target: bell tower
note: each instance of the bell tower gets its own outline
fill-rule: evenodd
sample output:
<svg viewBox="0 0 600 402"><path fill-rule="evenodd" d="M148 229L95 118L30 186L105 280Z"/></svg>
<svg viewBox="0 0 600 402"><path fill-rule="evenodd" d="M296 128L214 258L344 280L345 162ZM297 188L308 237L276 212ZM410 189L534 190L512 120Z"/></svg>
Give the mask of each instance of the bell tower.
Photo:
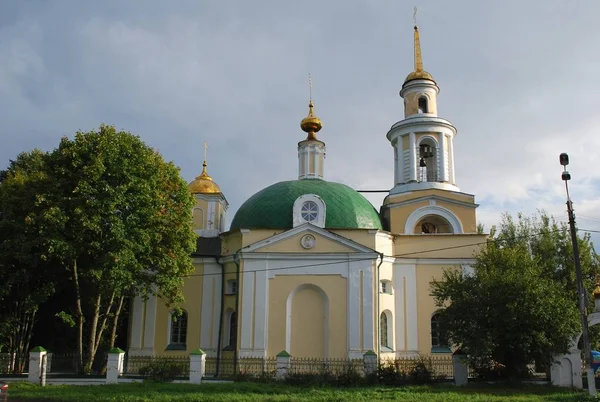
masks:
<svg viewBox="0 0 600 402"><path fill-rule="evenodd" d="M406 78L399 93L404 102L404 118L392 125L386 136L394 149L394 185L384 202L382 213L389 230L396 233L415 234L444 233L472 233L476 231L474 197L460 192L456 184L455 172L454 141L458 132L451 122L438 116L437 97L440 90L432 75L423 68L419 29L415 20L414 33L414 70ZM417 204L421 208L416 215L414 210Z"/></svg>

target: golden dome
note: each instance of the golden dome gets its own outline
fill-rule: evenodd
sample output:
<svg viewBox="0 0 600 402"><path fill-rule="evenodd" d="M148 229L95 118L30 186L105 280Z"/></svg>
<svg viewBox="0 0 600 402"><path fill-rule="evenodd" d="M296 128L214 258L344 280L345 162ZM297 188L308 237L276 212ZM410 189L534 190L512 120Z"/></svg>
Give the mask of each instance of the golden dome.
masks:
<svg viewBox="0 0 600 402"><path fill-rule="evenodd" d="M207 173L206 170L207 165L205 160L203 164L203 168L202 173L193 180L188 186L188 188L192 194L220 194L221 192L220 188Z"/></svg>
<svg viewBox="0 0 600 402"><path fill-rule="evenodd" d="M412 71L406 78L404 82L406 83L407 82L413 80L419 79L423 79L430 80L435 82L431 74L425 71Z"/></svg>
<svg viewBox="0 0 600 402"><path fill-rule="evenodd" d="M313 111L314 105L311 98L309 105L309 112L308 116L303 119L300 124L302 130L308 134L307 140L317 140L315 134L321 130L322 126L322 122L318 117L314 116Z"/></svg>

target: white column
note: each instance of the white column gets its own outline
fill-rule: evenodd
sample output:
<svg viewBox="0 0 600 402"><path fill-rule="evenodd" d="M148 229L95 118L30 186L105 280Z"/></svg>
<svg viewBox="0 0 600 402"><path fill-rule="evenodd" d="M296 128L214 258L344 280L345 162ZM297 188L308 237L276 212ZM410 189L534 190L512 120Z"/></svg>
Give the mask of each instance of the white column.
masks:
<svg viewBox="0 0 600 402"><path fill-rule="evenodd" d="M451 184L456 184L455 175L455 166L454 151L453 140L453 136L448 136L449 156L450 162L449 160L450 180Z"/></svg>
<svg viewBox="0 0 600 402"><path fill-rule="evenodd" d="M205 374L205 367L206 355L204 351L200 349L197 349L190 354L190 361L189 382L193 384L201 384L203 378Z"/></svg>
<svg viewBox="0 0 600 402"><path fill-rule="evenodd" d="M442 131L438 133L439 139L439 153L438 157L439 163L439 177L438 181L447 182L446 163L446 156L445 135Z"/></svg>
<svg viewBox="0 0 600 402"><path fill-rule="evenodd" d="M144 332L143 351L148 354L154 354L154 342L156 326L156 321L157 299L155 295L150 295L146 302L145 319Z"/></svg>
<svg viewBox="0 0 600 402"><path fill-rule="evenodd" d="M42 370L42 360L45 355L46 357L47 351L43 348L39 346L32 349L29 353L29 363L28 382L36 384L40 384L41 380Z"/></svg>
<svg viewBox="0 0 600 402"><path fill-rule="evenodd" d="M417 160L416 143L415 132L410 132L409 135L410 158L410 170L409 181L417 181Z"/></svg>
<svg viewBox="0 0 600 402"><path fill-rule="evenodd" d="M106 380L106 384L114 384L118 383L118 377L122 374L123 370L124 351L118 348L112 348L108 353Z"/></svg>
<svg viewBox="0 0 600 402"><path fill-rule="evenodd" d="M144 302L141 296L135 296L133 300L132 307L132 322L129 349L130 352L135 352L141 350L142 344L142 328L144 317Z"/></svg>

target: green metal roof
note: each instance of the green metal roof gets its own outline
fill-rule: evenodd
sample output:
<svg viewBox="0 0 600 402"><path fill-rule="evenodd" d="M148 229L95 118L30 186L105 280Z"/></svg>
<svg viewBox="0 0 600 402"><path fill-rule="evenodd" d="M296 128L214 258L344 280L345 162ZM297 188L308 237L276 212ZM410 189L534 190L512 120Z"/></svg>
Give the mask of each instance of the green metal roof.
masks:
<svg viewBox="0 0 600 402"><path fill-rule="evenodd" d="M305 194L315 194L322 198L326 205L326 218L325 227L329 229L382 229L381 221L377 212L371 203L362 195L346 185L317 179L304 179L306 180L285 181L274 184L258 192L251 197L240 207L232 221L231 229L252 228L286 229L293 227L293 205L297 198Z"/></svg>

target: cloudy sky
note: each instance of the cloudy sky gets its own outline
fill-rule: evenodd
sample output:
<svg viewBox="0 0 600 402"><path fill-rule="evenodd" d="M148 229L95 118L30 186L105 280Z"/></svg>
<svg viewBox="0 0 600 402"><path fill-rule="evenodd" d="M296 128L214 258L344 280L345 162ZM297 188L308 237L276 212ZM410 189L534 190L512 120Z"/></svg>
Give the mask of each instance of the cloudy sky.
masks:
<svg viewBox="0 0 600 402"><path fill-rule="evenodd" d="M540 207L565 220L564 189L560 176L559 152L570 153L571 189L580 228L600 229L600 116L598 99L600 64L600 4L597 0L561 1L356 1L232 1L154 1L0 0L0 169L20 152L38 147L49 151L58 144L60 137L108 123L141 136L143 140L181 167L181 175L190 182L201 170L204 140L209 143L209 172L220 185L230 203L229 223L242 201L271 183L297 178L296 143L305 137L298 124L307 113L308 73L313 74L315 110L325 126L318 136L327 143L326 178L360 189L390 189L393 185L393 152L385 136L390 126L404 117L398 92L405 77L413 69L412 34L412 7L417 4L425 69L433 75L442 90L438 99L439 115L452 121L460 132L455 141L457 183L461 191L477 195L479 220L489 228L504 211L532 213ZM384 194L368 196L378 209Z"/></svg>

